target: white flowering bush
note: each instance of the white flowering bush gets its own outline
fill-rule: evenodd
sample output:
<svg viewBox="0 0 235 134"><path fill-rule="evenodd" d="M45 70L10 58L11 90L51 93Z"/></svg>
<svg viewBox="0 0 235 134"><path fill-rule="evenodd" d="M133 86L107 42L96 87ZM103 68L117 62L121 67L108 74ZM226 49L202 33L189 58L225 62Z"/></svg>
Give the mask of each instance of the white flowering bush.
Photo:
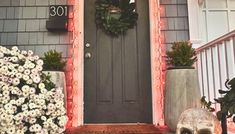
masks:
<svg viewBox="0 0 235 134"><path fill-rule="evenodd" d="M64 107L64 96L61 88L54 88L48 87L45 81L49 81L44 78L42 72L43 61L37 56L33 55L33 51L20 51L17 47L13 47L10 49L0 46L0 134L59 134L64 132L67 120L66 111Z"/></svg>

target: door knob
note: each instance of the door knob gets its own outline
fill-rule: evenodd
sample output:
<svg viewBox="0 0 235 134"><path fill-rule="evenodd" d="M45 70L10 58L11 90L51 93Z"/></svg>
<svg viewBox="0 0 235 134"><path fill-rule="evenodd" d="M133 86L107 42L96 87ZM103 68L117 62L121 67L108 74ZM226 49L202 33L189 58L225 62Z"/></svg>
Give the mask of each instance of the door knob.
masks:
<svg viewBox="0 0 235 134"><path fill-rule="evenodd" d="M85 54L85 58L88 59L90 59L92 57L91 53L87 52Z"/></svg>

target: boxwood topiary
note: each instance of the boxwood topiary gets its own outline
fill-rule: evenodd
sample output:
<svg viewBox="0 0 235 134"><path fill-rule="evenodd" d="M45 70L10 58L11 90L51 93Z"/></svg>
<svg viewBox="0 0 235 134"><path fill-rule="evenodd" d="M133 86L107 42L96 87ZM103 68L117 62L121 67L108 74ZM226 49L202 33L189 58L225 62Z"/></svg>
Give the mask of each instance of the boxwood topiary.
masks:
<svg viewBox="0 0 235 134"><path fill-rule="evenodd" d="M192 43L191 43L187 41L182 41L180 42L174 42L171 48L172 49L171 51L167 51L167 59L168 65L171 65L173 67L180 67L185 68L192 67L193 64L197 61L196 52L194 48L192 48Z"/></svg>
<svg viewBox="0 0 235 134"><path fill-rule="evenodd" d="M44 57L42 58L44 62L43 67L44 71L63 71L66 63L67 62L63 61L62 56L62 52L58 52L55 50L51 50L49 51L44 53Z"/></svg>

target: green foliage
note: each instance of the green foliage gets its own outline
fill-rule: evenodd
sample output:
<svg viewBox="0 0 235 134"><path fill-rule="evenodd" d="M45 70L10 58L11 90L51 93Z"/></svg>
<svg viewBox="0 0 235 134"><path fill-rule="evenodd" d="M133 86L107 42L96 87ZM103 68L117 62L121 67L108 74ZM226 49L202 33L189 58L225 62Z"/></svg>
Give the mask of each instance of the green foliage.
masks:
<svg viewBox="0 0 235 134"><path fill-rule="evenodd" d="M125 34L125 33L129 28L133 28L136 24L137 18L138 20L138 15L135 11L136 5L135 3L130 3L130 0L97 0L96 3L96 23L98 27L102 29L108 34L112 36L117 36L121 34ZM120 13L115 13L118 14L119 14L120 17L113 17L113 15L110 11L110 9L115 9Z"/></svg>
<svg viewBox="0 0 235 134"><path fill-rule="evenodd" d="M172 50L171 51L167 51L167 56L168 64L176 67L179 66L190 66L190 67L197 61L196 52L194 48L192 48L192 43L185 41L181 41L183 42L177 42L173 43L172 48Z"/></svg>
<svg viewBox="0 0 235 134"><path fill-rule="evenodd" d="M51 89L55 88L56 85L49 79L51 79L51 75L48 73L49 74L42 73L41 78L42 78L42 82L45 84L45 88L50 91Z"/></svg>
<svg viewBox="0 0 235 134"><path fill-rule="evenodd" d="M201 101L202 108L204 108L211 112L214 112L215 110L212 106L211 108L212 103L213 102L209 101L207 103L206 98L207 97L203 96L200 101Z"/></svg>
<svg viewBox="0 0 235 134"><path fill-rule="evenodd" d="M228 119L229 118L232 117L235 113L235 78L231 79L233 80L227 80L225 83L226 88L227 86L227 90L219 90L219 93L223 95L224 96L216 99L214 100L221 105L221 110L217 112L217 115L216 113L218 119L220 120L222 115L222 114L226 114ZM235 117L233 117L233 121L235 122Z"/></svg>
<svg viewBox="0 0 235 134"><path fill-rule="evenodd" d="M61 51L60 53L55 50L51 50L49 51L45 53L44 52L44 57L42 58L44 63L43 65L43 69L49 71L63 71L63 70L65 66L66 62L62 60L62 55Z"/></svg>

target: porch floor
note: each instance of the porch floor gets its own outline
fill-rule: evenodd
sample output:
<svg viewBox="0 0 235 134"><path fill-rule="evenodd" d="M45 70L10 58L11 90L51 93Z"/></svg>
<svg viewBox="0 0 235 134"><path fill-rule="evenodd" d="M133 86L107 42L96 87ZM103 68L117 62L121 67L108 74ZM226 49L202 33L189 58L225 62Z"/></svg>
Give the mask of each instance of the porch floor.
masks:
<svg viewBox="0 0 235 134"><path fill-rule="evenodd" d="M153 125L144 125L140 124L142 125L85 125L81 127L68 129L65 134L175 134L170 132L169 132L167 128L158 128Z"/></svg>

